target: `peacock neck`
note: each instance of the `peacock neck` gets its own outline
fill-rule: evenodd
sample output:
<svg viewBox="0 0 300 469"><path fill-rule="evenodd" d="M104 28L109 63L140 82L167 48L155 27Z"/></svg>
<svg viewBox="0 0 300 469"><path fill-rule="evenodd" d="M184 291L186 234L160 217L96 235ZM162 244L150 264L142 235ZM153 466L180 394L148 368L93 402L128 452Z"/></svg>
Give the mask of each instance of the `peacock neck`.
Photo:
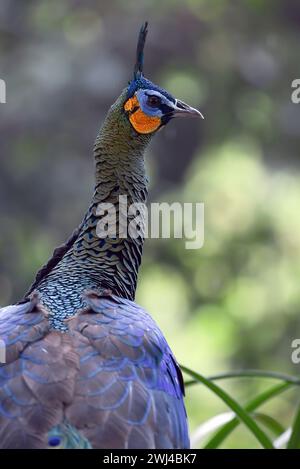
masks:
<svg viewBox="0 0 300 469"><path fill-rule="evenodd" d="M147 194L147 186L148 184L145 169L144 154L145 149L149 142L151 137L148 135L137 134L131 126L127 118L123 109L123 104L127 93L123 92L120 97L110 109L96 140L94 148L96 185L92 203L115 202L115 195L117 191L119 195L125 195L129 198L131 202L145 202Z"/></svg>
<svg viewBox="0 0 300 469"><path fill-rule="evenodd" d="M123 110L123 105L126 95L125 90L120 97L110 109L103 125L96 140L94 149L96 185L91 204L87 212L78 236L71 249L67 252L58 266L61 271L62 267L69 274L73 271L85 278L89 278L97 285L110 289L116 294L134 300L138 270L140 265L144 240L142 235L133 238L128 235L124 234L124 205L120 206L125 200L128 207L135 203L145 204L147 196L147 180L144 161L144 151L150 139L150 135L138 135L132 128ZM105 235L99 228L99 224L103 223L103 218L108 216L106 209L110 207L115 214L115 233L110 232ZM110 228L114 228L114 220L113 222Z"/></svg>

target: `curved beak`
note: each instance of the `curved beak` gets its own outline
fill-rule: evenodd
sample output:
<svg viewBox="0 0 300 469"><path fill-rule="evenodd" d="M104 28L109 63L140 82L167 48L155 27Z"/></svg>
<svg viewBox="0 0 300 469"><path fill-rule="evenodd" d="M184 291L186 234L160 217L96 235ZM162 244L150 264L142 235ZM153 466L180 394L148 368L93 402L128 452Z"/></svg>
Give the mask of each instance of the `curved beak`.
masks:
<svg viewBox="0 0 300 469"><path fill-rule="evenodd" d="M195 117L204 119L204 117L200 111L177 99L174 106L173 117Z"/></svg>

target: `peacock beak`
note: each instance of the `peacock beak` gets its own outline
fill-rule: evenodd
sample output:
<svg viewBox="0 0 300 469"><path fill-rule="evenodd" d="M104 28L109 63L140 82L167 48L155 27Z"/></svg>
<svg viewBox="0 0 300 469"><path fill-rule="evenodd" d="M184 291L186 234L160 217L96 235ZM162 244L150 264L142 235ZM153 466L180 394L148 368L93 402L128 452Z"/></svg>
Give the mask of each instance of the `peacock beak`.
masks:
<svg viewBox="0 0 300 469"><path fill-rule="evenodd" d="M173 117L195 117L204 119L204 117L200 111L177 99L175 102L174 106Z"/></svg>

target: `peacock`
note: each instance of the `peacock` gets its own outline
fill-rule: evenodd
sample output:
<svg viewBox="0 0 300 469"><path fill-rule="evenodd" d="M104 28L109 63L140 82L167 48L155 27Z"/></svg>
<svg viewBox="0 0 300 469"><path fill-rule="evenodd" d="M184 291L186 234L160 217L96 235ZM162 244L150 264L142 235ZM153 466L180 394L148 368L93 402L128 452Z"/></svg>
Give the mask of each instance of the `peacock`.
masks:
<svg viewBox="0 0 300 469"><path fill-rule="evenodd" d="M97 226L104 214L99 214L99 204L110 204L120 213L119 195L126 196L129 204L146 204L148 182L145 170L144 152L154 134L176 117L203 117L201 113L153 83L143 75L144 49L148 29L146 22L140 30L133 78L109 110L94 144L95 170L95 187L91 202L81 224L64 244L54 250L52 258L41 268L29 290L18 304L5 307L0 310L0 339L5 343L5 363L0 364L0 448L99 448L112 449L189 448L189 435L184 399L184 386L181 371L160 329L148 313L134 302L139 267L141 262L144 239L142 231L137 237L120 236L121 224L118 224L115 236L98 237Z"/></svg>

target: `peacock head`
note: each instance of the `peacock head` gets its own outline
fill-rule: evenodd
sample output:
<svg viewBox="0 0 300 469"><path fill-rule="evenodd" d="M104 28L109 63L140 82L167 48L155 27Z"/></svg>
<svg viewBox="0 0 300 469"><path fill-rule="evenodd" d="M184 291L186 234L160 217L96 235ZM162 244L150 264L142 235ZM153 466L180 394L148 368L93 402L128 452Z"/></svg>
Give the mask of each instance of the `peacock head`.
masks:
<svg viewBox="0 0 300 469"><path fill-rule="evenodd" d="M165 90L156 85L143 76L143 53L147 32L147 21L142 27L139 34L137 49L137 55L133 80L129 83L124 109L126 115L135 131L140 134L150 134L155 132L164 126L172 119L176 117L191 117L204 118L200 111L177 99Z"/></svg>

